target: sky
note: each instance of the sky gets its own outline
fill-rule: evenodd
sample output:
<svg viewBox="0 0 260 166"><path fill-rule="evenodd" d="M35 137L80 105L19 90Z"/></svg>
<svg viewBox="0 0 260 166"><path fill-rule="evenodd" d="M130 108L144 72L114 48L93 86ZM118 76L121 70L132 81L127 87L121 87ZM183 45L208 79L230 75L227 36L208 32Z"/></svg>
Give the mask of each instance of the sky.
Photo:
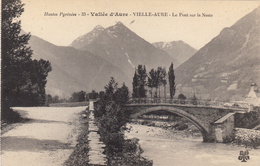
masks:
<svg viewBox="0 0 260 166"><path fill-rule="evenodd" d="M232 26L237 21L244 16L252 11L260 5L260 0L250 1L195 1L151 0L63 0L22 0L25 5L24 7L25 11L21 16L23 30L59 46L67 46L71 44L73 40L91 31L95 26L100 25L106 28L115 24L120 21L131 30L141 37L151 43L162 41L166 42L182 40L198 50L210 41L221 32L223 28ZM99 12L108 14L108 16L90 16L93 12L97 13ZM115 12L128 14L126 16L110 16L110 14ZM76 16L61 16L60 12L67 13L76 14ZM52 13L56 13L58 16L46 16L45 12ZM158 13L167 13L167 16L155 16ZM153 16L139 16L144 14L150 12ZM209 16L211 17L203 17L203 13ZM86 16L81 15L85 12Z"/></svg>

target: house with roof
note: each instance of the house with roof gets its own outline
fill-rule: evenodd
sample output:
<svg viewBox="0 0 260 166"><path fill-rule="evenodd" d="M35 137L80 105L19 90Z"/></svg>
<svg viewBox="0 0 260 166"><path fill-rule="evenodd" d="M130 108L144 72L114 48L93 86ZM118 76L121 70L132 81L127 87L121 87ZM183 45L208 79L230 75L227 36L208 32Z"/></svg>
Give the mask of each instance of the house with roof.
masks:
<svg viewBox="0 0 260 166"><path fill-rule="evenodd" d="M250 91L244 100L246 102L250 105L256 106L260 106L260 93L256 84L257 83L253 83L252 82Z"/></svg>

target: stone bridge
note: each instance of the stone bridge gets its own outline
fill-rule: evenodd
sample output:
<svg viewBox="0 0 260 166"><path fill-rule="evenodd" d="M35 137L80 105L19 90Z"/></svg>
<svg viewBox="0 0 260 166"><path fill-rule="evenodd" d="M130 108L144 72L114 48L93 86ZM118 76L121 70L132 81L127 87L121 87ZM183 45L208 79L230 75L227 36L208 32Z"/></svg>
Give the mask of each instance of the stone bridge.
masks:
<svg viewBox="0 0 260 166"><path fill-rule="evenodd" d="M234 128L234 113L243 113L247 112L248 108L230 107L216 106L205 104L207 105L199 105L198 103L194 104L188 103L181 103L177 104L173 102L171 103L155 102L157 103L149 102L130 102L129 104L125 105L125 109L131 112L131 118L137 118L148 113L159 111L166 111L173 114L176 114L188 120L193 124L201 131L203 138L203 142L223 142L227 139L231 137L232 132Z"/></svg>

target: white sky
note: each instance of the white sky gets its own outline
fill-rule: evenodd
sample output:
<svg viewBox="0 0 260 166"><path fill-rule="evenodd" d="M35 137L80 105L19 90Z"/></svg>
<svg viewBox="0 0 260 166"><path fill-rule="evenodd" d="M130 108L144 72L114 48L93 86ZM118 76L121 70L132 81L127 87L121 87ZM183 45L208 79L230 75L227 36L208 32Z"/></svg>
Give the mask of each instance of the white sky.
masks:
<svg viewBox="0 0 260 166"><path fill-rule="evenodd" d="M56 45L65 46L69 44L78 37L91 31L96 25L100 25L105 28L113 25L118 21L120 21L139 36L150 42L182 40L198 50L210 41L213 37L217 36L224 27L229 27L245 15L249 13L260 5L260 1L185 1L159 0L104 0L22 0L25 4L25 11L22 16L22 27L26 32L30 32L35 35ZM107 17L75 16L77 17L44 16L45 12L53 13L67 12L80 14L82 12L90 13L91 12L105 12L109 13L114 12L122 12L130 14L132 16L120 17ZM174 17L170 16L166 17L138 17L133 15L133 12L154 12L183 13L193 14L202 13L213 14L213 17ZM131 24L130 24L133 20L135 21Z"/></svg>

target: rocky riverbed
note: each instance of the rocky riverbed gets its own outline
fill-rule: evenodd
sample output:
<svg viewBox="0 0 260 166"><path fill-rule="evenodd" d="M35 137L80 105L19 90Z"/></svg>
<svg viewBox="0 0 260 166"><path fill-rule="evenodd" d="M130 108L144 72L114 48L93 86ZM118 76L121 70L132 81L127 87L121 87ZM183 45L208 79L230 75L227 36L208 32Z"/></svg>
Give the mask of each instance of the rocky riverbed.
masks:
<svg viewBox="0 0 260 166"><path fill-rule="evenodd" d="M132 123L137 124L149 126L162 128L163 129L169 130L173 132L179 133L179 131L182 131L182 137L189 137L200 138L202 137L201 133L198 128L189 122L185 120L181 119L175 121L155 120L143 119L139 119L137 120L133 120Z"/></svg>

